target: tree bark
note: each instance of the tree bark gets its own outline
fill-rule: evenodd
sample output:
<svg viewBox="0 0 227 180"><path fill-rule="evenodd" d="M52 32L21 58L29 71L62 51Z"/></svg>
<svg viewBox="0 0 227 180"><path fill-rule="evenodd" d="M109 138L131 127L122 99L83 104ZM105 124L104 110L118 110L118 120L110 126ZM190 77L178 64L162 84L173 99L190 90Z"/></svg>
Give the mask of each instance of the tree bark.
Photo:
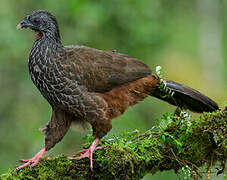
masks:
<svg viewBox="0 0 227 180"><path fill-rule="evenodd" d="M144 133L141 133L137 131L125 133L119 137L114 137L111 139L103 138L100 144L103 148L95 151L93 163L94 167L91 171L88 159L76 160L69 160L66 156L62 156L41 160L39 164L33 168L25 168L17 172L11 171L0 176L0 179L87 179L140 179L148 173L154 174L159 171L174 170L176 173L180 171L187 172L189 176L195 178L208 176L211 168L218 164L222 166L217 171L219 174L224 172L227 155L227 107L224 110L211 113L205 113L197 119L191 119L190 114L183 112L167 113L163 115L158 125ZM88 143L83 147L87 148L92 140L92 136L88 136ZM207 173L201 173L201 167L207 167Z"/></svg>

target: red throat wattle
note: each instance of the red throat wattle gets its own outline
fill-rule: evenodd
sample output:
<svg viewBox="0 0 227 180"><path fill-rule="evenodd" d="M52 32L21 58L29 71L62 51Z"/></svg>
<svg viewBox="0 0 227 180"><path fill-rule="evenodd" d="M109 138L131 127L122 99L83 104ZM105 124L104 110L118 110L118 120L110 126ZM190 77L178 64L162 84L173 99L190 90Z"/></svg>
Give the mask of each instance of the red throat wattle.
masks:
<svg viewBox="0 0 227 180"><path fill-rule="evenodd" d="M41 38L42 34L40 33L37 34L37 39Z"/></svg>

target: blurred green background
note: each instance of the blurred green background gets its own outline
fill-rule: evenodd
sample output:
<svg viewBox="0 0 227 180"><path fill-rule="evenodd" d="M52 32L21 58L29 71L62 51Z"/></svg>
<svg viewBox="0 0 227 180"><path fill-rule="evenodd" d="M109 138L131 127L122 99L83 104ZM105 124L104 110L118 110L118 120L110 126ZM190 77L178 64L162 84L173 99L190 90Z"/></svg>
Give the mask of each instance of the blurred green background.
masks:
<svg viewBox="0 0 227 180"><path fill-rule="evenodd" d="M203 92L214 100L222 107L227 99L226 93L227 87L227 15L227 1L222 0L117 0L38 0L0 0L0 119L0 173L6 172L10 168L15 168L18 159L29 158L39 151L43 144L43 136L38 128L50 120L51 108L35 87L29 77L27 65L27 59L35 37L34 32L27 30L20 31L16 30L16 25L30 12L37 9L46 9L56 15L59 22L63 45L79 44L110 51L115 49L118 51L140 59L148 64L153 71L157 65L161 65L167 78L185 84ZM130 109L122 116L113 121L113 129L108 135L121 133L125 131L132 131L136 129L143 131L148 130L164 112L174 111L174 107L153 98L147 98L146 100ZM70 155L80 149L83 142L82 137L89 133L75 131L71 129L62 141L53 148L48 154L50 156L60 154ZM177 175L171 171L147 176L143 179L177 179ZM219 177L214 179L223 179L223 174Z"/></svg>

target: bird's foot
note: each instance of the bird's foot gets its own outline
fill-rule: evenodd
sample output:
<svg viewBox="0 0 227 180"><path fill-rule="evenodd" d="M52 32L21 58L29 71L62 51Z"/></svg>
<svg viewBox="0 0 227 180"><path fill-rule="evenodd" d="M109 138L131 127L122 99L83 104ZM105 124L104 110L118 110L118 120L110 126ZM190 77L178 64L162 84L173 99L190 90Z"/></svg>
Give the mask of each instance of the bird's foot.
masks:
<svg viewBox="0 0 227 180"><path fill-rule="evenodd" d="M46 151L46 149L44 148L42 149L41 150L41 151L36 154L33 158L26 160L20 160L20 162L22 162L26 163L16 168L15 171L17 171L25 167L30 166L34 167L39 161L43 156L43 155Z"/></svg>
<svg viewBox="0 0 227 180"><path fill-rule="evenodd" d="M82 156L86 154L86 152L87 154L90 148L89 149L85 149L78 152L75 154L79 154L83 153L85 154L81 155ZM100 149L104 148L102 146L98 146L97 148L96 146L94 150ZM82 159L82 158L81 157L81 159Z"/></svg>
<svg viewBox="0 0 227 180"><path fill-rule="evenodd" d="M98 143L99 139L97 137L93 142L89 148L90 149L86 149L78 152L79 153L84 153L84 154L76 158L77 159L89 158L90 160L90 168L93 169L93 151L99 149L103 148L101 147L96 147Z"/></svg>

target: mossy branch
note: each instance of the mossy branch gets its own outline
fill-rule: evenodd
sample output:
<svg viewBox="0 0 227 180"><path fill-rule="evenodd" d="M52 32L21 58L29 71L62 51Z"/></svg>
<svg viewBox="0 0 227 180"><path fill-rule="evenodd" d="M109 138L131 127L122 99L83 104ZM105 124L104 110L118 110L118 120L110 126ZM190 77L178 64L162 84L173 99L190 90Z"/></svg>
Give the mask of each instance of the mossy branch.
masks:
<svg viewBox="0 0 227 180"><path fill-rule="evenodd" d="M170 170L177 172L180 170L187 174L185 176L197 178L203 176L201 172L201 167L207 167L207 173L218 161L221 166L219 173L224 171L227 155L227 107L222 111L211 113L205 113L198 119L192 119L188 113L178 112L178 115L169 113L164 114L159 125L144 133L140 133L137 131L125 133L119 137L114 137L111 139L103 138L100 143L104 149L98 150L94 153L94 165L93 172L89 167L89 159L75 160L70 160L63 156L51 158L47 160L43 159L35 168L25 168L16 173L10 169L8 173L1 175L1 179L140 179L148 173L155 173L159 171ZM88 147L93 138L88 135L88 143L84 147Z"/></svg>

